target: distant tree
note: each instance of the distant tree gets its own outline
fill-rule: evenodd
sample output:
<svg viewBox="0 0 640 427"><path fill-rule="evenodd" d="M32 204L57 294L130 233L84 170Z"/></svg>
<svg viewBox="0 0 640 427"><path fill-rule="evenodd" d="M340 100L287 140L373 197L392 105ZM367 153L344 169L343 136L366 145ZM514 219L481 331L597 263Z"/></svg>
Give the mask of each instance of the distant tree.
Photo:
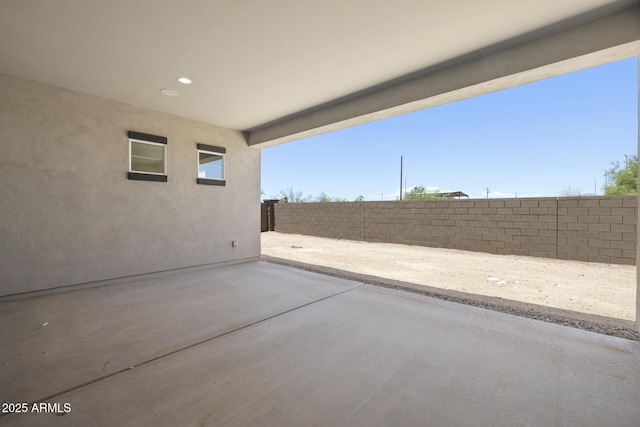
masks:
<svg viewBox="0 0 640 427"><path fill-rule="evenodd" d="M638 154L629 156L624 167L621 166L619 161L612 162L610 168L606 172L607 179L611 178L613 182L610 182L604 186L604 195L632 195L637 194L638 174Z"/></svg>
<svg viewBox="0 0 640 427"><path fill-rule="evenodd" d="M348 201L344 198L328 196L325 192L321 192L317 197L309 196L304 196L302 191L297 191L290 187L285 190L281 190L279 194L272 198L279 199L281 203L297 203L320 202L344 202Z"/></svg>
<svg viewBox="0 0 640 427"><path fill-rule="evenodd" d="M364 197L361 195L360 195L355 199L354 200L355 202L359 202L364 201Z"/></svg>
<svg viewBox="0 0 640 427"><path fill-rule="evenodd" d="M302 191L295 191L291 186L285 190L281 190L278 196L272 198L277 199L281 202L298 203L302 203L311 201L311 196L304 196Z"/></svg>
<svg viewBox="0 0 640 427"><path fill-rule="evenodd" d="M328 196L325 192L321 192L315 199L314 201L319 202L346 202L347 200L343 198L335 197Z"/></svg>
<svg viewBox="0 0 640 427"><path fill-rule="evenodd" d="M316 197L315 201L318 202L329 202L333 201L331 199L326 193L322 192Z"/></svg>
<svg viewBox="0 0 640 427"><path fill-rule="evenodd" d="M439 198L434 192L426 190L424 186L414 186L409 192L405 193L403 200L431 200Z"/></svg>
<svg viewBox="0 0 640 427"><path fill-rule="evenodd" d="M572 188L570 185L560 191L559 196L564 197L579 197L583 195L578 188Z"/></svg>

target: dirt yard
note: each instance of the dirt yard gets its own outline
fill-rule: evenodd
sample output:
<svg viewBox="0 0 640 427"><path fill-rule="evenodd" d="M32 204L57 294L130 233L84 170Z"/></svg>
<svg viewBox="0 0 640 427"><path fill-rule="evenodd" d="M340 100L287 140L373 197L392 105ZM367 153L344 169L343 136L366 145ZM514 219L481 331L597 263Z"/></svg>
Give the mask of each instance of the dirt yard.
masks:
<svg viewBox="0 0 640 427"><path fill-rule="evenodd" d="M262 253L268 256L343 270L437 288L490 296L630 321L635 321L636 285L636 266L604 264L519 256L494 255L485 253L384 243L369 243L272 232L262 233Z"/></svg>

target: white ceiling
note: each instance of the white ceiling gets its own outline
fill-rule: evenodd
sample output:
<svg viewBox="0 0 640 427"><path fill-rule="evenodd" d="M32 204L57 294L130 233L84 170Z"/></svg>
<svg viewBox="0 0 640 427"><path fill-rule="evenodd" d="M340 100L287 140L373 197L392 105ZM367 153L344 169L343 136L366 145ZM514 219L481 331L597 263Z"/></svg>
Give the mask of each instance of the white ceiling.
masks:
<svg viewBox="0 0 640 427"><path fill-rule="evenodd" d="M251 129L384 82L531 33L538 35L609 13L638 2L626 0L319 0L1 0L0 5L0 72L31 79L119 101L240 130ZM162 87L179 91L177 97L167 97L158 92ZM193 78L193 84L186 86L176 82L179 75Z"/></svg>

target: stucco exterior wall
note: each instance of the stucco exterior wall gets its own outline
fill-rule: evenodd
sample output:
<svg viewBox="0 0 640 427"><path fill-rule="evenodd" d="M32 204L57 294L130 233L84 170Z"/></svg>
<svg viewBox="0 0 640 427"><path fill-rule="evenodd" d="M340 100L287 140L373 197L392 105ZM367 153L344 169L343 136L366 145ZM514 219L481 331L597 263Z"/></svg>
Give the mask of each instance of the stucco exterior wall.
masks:
<svg viewBox="0 0 640 427"><path fill-rule="evenodd" d="M528 199L408 201L333 203L304 203L276 204L276 227L274 231L373 242L384 242L477 251L499 254L508 254L621 264L635 264L637 240L637 196L619 197L540 198Z"/></svg>
<svg viewBox="0 0 640 427"><path fill-rule="evenodd" d="M260 151L247 146L241 133L223 128L0 74L0 296L148 273L257 257L260 253L259 232L259 211ZM168 182L133 181L128 179L129 130L168 137ZM197 142L226 148L225 170L226 186L197 185ZM240 242L237 248L231 246L232 239ZM166 102L181 102L168 97Z"/></svg>

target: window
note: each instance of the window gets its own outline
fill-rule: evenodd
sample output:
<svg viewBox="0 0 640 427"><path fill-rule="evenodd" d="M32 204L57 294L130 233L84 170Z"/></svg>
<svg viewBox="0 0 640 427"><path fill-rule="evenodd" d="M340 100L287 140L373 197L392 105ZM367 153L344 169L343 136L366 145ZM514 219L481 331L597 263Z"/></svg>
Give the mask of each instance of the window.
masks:
<svg viewBox="0 0 640 427"><path fill-rule="evenodd" d="M165 174L165 164L164 160L165 154L165 145L143 141L131 140L131 171L134 172L161 174Z"/></svg>
<svg viewBox="0 0 640 427"><path fill-rule="evenodd" d="M167 138L160 136L146 134L130 131L128 134L130 139L129 174L129 179L167 182Z"/></svg>
<svg viewBox="0 0 640 427"><path fill-rule="evenodd" d="M211 146L203 144L197 144L198 152L198 174L197 183L200 184L225 186L224 167L224 158L226 151L226 149L222 147Z"/></svg>

